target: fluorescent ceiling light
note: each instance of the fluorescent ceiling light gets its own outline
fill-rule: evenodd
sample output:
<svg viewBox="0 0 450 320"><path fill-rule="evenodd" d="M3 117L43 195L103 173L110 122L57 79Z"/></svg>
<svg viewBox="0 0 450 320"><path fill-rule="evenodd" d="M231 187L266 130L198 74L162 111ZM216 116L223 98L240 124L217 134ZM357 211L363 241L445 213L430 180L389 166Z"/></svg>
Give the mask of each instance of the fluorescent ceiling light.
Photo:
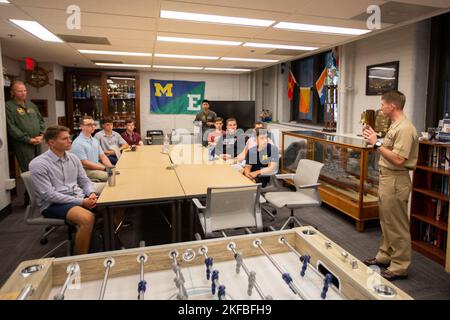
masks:
<svg viewBox="0 0 450 320"><path fill-rule="evenodd" d="M111 63L106 63L96 62L95 64L99 66L106 66L123 67L129 67L146 68L150 68L151 66L152 65L147 65L133 64L129 64Z"/></svg>
<svg viewBox="0 0 450 320"><path fill-rule="evenodd" d="M155 53L154 55L155 57L168 58L175 58L194 59L212 60L216 60L220 58L219 57L209 56L203 56L187 55L169 54L165 54Z"/></svg>
<svg viewBox="0 0 450 320"><path fill-rule="evenodd" d="M225 57L222 57L221 60L233 61L237 61L254 62L277 62L280 60L262 59L244 58Z"/></svg>
<svg viewBox="0 0 450 320"><path fill-rule="evenodd" d="M7 0L0 0L0 4L8 4L11 3Z"/></svg>
<svg viewBox="0 0 450 320"><path fill-rule="evenodd" d="M204 44L213 45L237 46L241 45L242 43L243 42L231 41L217 40L203 39L187 38L175 37L157 36L157 41L169 42L184 43Z"/></svg>
<svg viewBox="0 0 450 320"><path fill-rule="evenodd" d="M153 55L150 53L127 52L115 51L92 50L90 50L78 49L80 50L77 50L81 53L88 54L110 55L132 56L147 56L149 57Z"/></svg>
<svg viewBox="0 0 450 320"><path fill-rule="evenodd" d="M53 42L57 42L62 43L63 41L40 24L36 21L24 20L9 19L10 21L24 30L32 34L38 38L44 41Z"/></svg>
<svg viewBox="0 0 450 320"><path fill-rule="evenodd" d="M204 68L202 67L195 67L177 66L171 66L157 65L153 65L153 68L157 68L172 69L179 69L196 70L201 70Z"/></svg>
<svg viewBox="0 0 450 320"><path fill-rule="evenodd" d="M247 42L242 45L248 47L264 48L283 49L291 50L306 51L310 51L318 49L317 47L297 46L289 45L275 44L259 43Z"/></svg>
<svg viewBox="0 0 450 320"><path fill-rule="evenodd" d="M270 20L244 18L225 16L214 15L206 14L201 14L186 12L171 11L165 10L161 10L160 17L163 18L173 19L194 21L201 22L208 22L248 26L267 27L271 25L276 21Z"/></svg>
<svg viewBox="0 0 450 320"><path fill-rule="evenodd" d="M285 29L299 31L313 32L324 33L336 34L353 35L361 35L370 32L370 30L364 29L345 28L339 27L327 26L307 24L296 23L286 22L280 22L274 26L274 28L281 29Z"/></svg>
<svg viewBox="0 0 450 320"><path fill-rule="evenodd" d="M246 69L230 68L204 68L204 70L213 71L227 71L242 72L246 72L253 71L250 69Z"/></svg>

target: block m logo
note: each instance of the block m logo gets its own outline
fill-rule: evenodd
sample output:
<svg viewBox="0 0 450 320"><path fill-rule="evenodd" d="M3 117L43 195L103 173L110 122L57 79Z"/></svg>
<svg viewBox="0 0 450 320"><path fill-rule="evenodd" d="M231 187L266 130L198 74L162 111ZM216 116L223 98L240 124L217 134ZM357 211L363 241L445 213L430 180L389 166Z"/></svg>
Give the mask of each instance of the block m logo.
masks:
<svg viewBox="0 0 450 320"><path fill-rule="evenodd" d="M162 83L156 83L155 81L154 85L155 89L155 97L160 97L163 95L165 95L167 97L173 97L172 89L173 87L173 83L167 83L164 87L160 84Z"/></svg>

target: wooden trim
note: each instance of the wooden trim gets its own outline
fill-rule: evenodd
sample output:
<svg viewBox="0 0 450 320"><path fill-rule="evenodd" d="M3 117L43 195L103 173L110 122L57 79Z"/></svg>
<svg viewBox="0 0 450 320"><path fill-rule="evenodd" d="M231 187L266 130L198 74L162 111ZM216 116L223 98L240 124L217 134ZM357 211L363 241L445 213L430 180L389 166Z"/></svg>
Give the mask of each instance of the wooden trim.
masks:
<svg viewBox="0 0 450 320"><path fill-rule="evenodd" d="M366 147L361 147L349 144L341 143L332 141L328 141L328 140L301 134L294 132L290 131L285 134L287 134L309 140L317 141L322 142L327 144L331 144L338 145L360 150L365 150L369 149L372 150L373 148L368 146ZM329 133L325 133L325 134L336 135L336 134Z"/></svg>

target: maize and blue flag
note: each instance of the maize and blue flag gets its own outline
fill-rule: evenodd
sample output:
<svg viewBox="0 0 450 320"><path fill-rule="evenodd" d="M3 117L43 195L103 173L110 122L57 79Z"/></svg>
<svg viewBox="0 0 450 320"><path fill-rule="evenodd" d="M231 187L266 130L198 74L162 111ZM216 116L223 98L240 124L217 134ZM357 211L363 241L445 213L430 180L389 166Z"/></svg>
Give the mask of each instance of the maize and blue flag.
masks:
<svg viewBox="0 0 450 320"><path fill-rule="evenodd" d="M195 114L202 110L202 100L204 99L205 83L204 81L200 82L167 80L160 80L150 79L150 112L160 114Z"/></svg>
<svg viewBox="0 0 450 320"><path fill-rule="evenodd" d="M326 84L327 72L327 68L324 68L324 69L320 76L316 82L316 89L320 99L320 101L322 105L325 103L326 91Z"/></svg>

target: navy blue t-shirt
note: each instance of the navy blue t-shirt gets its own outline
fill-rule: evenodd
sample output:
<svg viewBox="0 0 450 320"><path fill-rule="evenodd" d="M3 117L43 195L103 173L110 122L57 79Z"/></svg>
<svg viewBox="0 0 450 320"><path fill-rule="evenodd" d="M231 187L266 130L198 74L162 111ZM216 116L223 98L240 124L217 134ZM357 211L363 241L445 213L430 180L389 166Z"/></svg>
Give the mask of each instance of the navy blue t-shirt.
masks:
<svg viewBox="0 0 450 320"><path fill-rule="evenodd" d="M267 144L266 148L264 148L259 152L257 146L251 148L248 152L246 158L246 165L252 165L251 172L256 171L268 166L270 162L278 163L279 157L279 152L277 147L271 144Z"/></svg>

